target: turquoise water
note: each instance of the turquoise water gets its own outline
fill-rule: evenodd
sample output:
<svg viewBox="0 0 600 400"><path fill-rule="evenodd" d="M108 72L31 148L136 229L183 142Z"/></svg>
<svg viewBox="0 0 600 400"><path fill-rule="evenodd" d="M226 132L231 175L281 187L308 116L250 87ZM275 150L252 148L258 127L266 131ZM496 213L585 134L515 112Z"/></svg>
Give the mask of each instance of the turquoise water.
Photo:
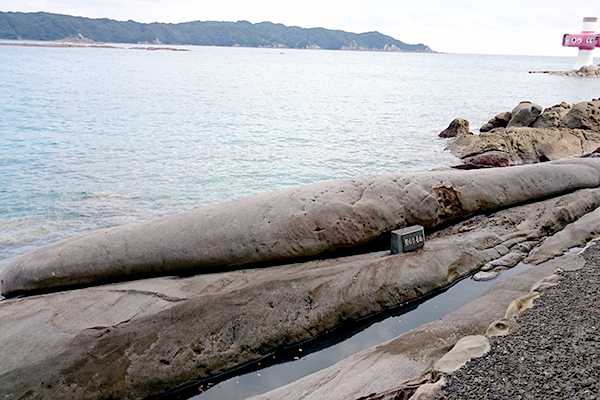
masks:
<svg viewBox="0 0 600 400"><path fill-rule="evenodd" d="M453 156L443 151L447 142L436 137L454 117L468 118L474 131L496 113L511 109L523 99L548 107L562 101L577 102L600 96L600 80L528 74L528 70L569 70L576 58L531 57L195 47L182 52L136 50L123 46L115 49L0 46L0 270L16 257L33 248L89 230L134 222L256 193L325 180L383 173L421 171L457 163Z"/></svg>

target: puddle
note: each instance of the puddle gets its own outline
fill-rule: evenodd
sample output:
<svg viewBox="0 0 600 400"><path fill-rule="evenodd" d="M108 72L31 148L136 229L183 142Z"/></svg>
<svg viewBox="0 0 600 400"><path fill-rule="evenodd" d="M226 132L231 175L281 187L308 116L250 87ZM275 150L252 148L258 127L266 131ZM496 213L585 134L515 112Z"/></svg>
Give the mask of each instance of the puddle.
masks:
<svg viewBox="0 0 600 400"><path fill-rule="evenodd" d="M202 382L197 382L160 398L169 399L217 400L240 400L275 389L330 366L351 355L394 338L424 324L438 319L472 301L493 285L533 266L521 262L511 269L502 271L498 277L488 281L478 282L468 278L463 279L446 288L400 307L339 327L309 342L276 352L260 361Z"/></svg>

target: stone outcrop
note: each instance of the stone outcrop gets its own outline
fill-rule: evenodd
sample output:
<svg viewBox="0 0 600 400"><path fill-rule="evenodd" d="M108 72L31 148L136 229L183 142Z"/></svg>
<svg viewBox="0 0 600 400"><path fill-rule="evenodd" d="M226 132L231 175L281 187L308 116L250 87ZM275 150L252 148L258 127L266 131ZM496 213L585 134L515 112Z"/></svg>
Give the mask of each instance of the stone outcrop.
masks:
<svg viewBox="0 0 600 400"><path fill-rule="evenodd" d="M443 170L424 173L375 176L327 182L258 195L137 224L96 231L54 243L29 252L9 264L2 273L2 295L9 296L43 290L95 284L143 276L179 273L201 273L256 263L274 262L332 253L336 250L365 244L392 230L409 225L419 224L430 228L475 214L573 190L600 185L600 159L587 158L513 168L476 171Z"/></svg>
<svg viewBox="0 0 600 400"><path fill-rule="evenodd" d="M426 251L397 255L381 252L347 258L182 278L167 277L135 281L4 301L0 305L0 395L18 398L32 391L37 397L58 399L85 398L140 398L172 389L196 379L209 377L265 356L277 349L304 341L333 328L348 320L358 319L407 301L447 285L500 255L493 248L504 240L497 235L474 233L428 241Z"/></svg>
<svg viewBox="0 0 600 400"><path fill-rule="evenodd" d="M570 248L579 246L600 235L600 209L597 210L584 216L575 222L568 225L560 232L548 238L538 247L533 250L525 260L530 263L538 264L554 257L560 255Z"/></svg>
<svg viewBox="0 0 600 400"><path fill-rule="evenodd" d="M499 127L503 128L507 126L512 117L512 112L504 112L497 115L491 119L485 124L480 128L480 132L487 132Z"/></svg>
<svg viewBox="0 0 600 400"><path fill-rule="evenodd" d="M566 128L587 130L600 131L600 101L593 101L591 102L584 102L576 104L572 108L564 117L560 123Z"/></svg>
<svg viewBox="0 0 600 400"><path fill-rule="evenodd" d="M591 77L596 77L600 76L600 65L595 66L593 65L586 65L577 70L573 71L530 71L530 73L542 73L551 75L564 76Z"/></svg>
<svg viewBox="0 0 600 400"><path fill-rule="evenodd" d="M531 127L544 129L553 128L561 128L561 121L565 116L571 109L572 105L567 104L565 101L559 104L545 109L539 117L534 123Z"/></svg>
<svg viewBox="0 0 600 400"><path fill-rule="evenodd" d="M412 186L401 194L419 207L409 208L406 215L427 222L439 219L443 213L422 212L435 200L455 217L458 209L472 213L526 202L530 203L502 210L490 215L477 215L468 220L429 234L424 248L412 253L392 255L385 251L345 257L185 277L159 277L0 301L0 397L65 398L139 398L163 392L199 378L208 377L260 358L279 348L302 342L339 325L346 320L357 319L400 304L448 284L507 254L520 250L524 243L538 242L600 206L600 159L579 159L534 165L481 171L440 171L403 177ZM423 330L386 349L382 358L365 359L352 367L360 369L366 365L391 368L365 387L369 374L344 389L383 390L391 381L400 385L420 378L458 339L477 330L470 324L485 315L493 320L502 317L490 312L505 301L496 299L491 304L449 318L440 330ZM300 191L281 191L276 196L296 194ZM501 299L515 298L514 293L505 293ZM542 201L530 202L548 196L559 196ZM560 194L584 187L591 187L567 194ZM466 315L468 323L455 320ZM386 186L379 186L383 197Z"/></svg>
<svg viewBox="0 0 600 400"><path fill-rule="evenodd" d="M407 399L419 392L419 388L424 386L431 390L430 382L435 381L434 365L462 338L472 335L482 335L493 321L503 317L515 299L528 294L533 284L551 274L562 265L571 263L576 256L570 255L541 264L520 274L494 285L474 301L436 321L431 322L378 346L370 348L347 358L330 367L287 385L264 394L253 397L250 400L276 400L284 398L290 400L314 400L326 398L332 400L360 399L367 400L380 400ZM437 397L418 397L419 398L434 399Z"/></svg>
<svg viewBox="0 0 600 400"><path fill-rule="evenodd" d="M328 399L344 399L387 400L413 398L434 400L438 398L440 385L435 383L440 374L458 367L469 356L479 357L487 348L483 336L488 337L505 335L518 327L515 317L534 306L533 301L546 288L556 285L560 278L555 271L579 271L586 262L581 252L567 254L541 263L511 278L496 284L474 301L440 319L420 327L378 346L370 348L347 358L328 368L270 392L250 398L254 400L266 400L284 398L310 400L323 398L326 392ZM585 230L588 226L598 226L598 213L585 215L585 220L573 222L577 230ZM561 230L555 236L554 243L558 243L560 238L569 239ZM468 345L475 339L477 346ZM452 352L461 353L457 359ZM467 346L461 345L467 337ZM596 220L595 224L590 225L591 220Z"/></svg>
<svg viewBox="0 0 600 400"><path fill-rule="evenodd" d="M462 164L458 168L468 169L472 168L501 167L513 165L537 163L571 157L580 157L600 147L600 101L595 100L590 102L583 102L572 106L565 103L559 104L541 111L541 107L528 102L523 102L509 113L512 117L505 128L500 126L489 129L492 125L501 123L493 119L482 127L481 133L477 135L462 135L453 140L446 149L461 159Z"/></svg>
<svg viewBox="0 0 600 400"><path fill-rule="evenodd" d="M469 134L469 121L465 119L459 118L455 118L445 130L441 132L438 136L444 138L451 138L455 137L459 135Z"/></svg>
<svg viewBox="0 0 600 400"><path fill-rule="evenodd" d="M534 104L530 102L522 102L511 111L511 118L507 124L507 128L516 127L527 127L531 126L542 113L542 107L538 105Z"/></svg>

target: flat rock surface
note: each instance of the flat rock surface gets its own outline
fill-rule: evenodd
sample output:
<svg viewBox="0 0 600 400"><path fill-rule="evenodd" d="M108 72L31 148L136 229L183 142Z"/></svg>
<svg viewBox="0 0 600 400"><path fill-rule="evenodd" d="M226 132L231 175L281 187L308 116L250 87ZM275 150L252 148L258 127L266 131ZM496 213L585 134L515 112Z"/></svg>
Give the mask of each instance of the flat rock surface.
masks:
<svg viewBox="0 0 600 400"><path fill-rule="evenodd" d="M453 374L446 377L444 392L448 399L600 399L600 243L587 248L582 255L587 262L582 270L562 272L560 285L547 288L535 302L535 307L516 319L520 327L507 336L490 338L491 350L485 356L472 360Z"/></svg>

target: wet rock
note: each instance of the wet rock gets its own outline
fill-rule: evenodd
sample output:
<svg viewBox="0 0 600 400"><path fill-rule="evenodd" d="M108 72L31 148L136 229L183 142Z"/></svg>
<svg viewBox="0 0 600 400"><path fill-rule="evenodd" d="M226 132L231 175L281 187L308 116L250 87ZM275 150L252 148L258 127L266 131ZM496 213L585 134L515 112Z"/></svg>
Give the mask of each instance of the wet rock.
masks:
<svg viewBox="0 0 600 400"><path fill-rule="evenodd" d="M522 102L511 111L511 118L507 125L508 128L513 127L528 127L532 125L540 115L544 109L540 106L527 101Z"/></svg>
<svg viewBox="0 0 600 400"><path fill-rule="evenodd" d="M452 138L461 135L469 134L469 121L465 119L459 118L455 118L445 130L441 132L438 136L444 138Z"/></svg>
<svg viewBox="0 0 600 400"><path fill-rule="evenodd" d="M482 270L473 275L472 279L476 281L486 281L491 280L497 277L503 269L507 269L502 267L493 266L488 263L482 269Z"/></svg>
<svg viewBox="0 0 600 400"><path fill-rule="evenodd" d="M499 266L502 267L510 268L514 266L524 258L524 254L520 252L509 252L500 258L489 263L490 264L495 267Z"/></svg>

